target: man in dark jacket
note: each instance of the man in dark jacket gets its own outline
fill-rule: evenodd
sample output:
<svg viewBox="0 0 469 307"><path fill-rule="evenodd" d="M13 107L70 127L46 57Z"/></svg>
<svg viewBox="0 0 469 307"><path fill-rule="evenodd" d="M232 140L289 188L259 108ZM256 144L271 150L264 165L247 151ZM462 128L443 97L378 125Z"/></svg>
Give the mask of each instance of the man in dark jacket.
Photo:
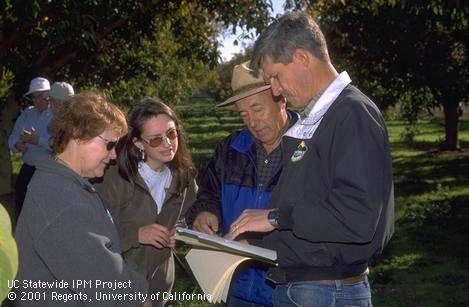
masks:
<svg viewBox="0 0 469 307"><path fill-rule="evenodd" d="M272 195L268 210L246 210L231 224L228 238L235 238L247 232L269 232L263 239L264 246L277 251L279 265L269 271L268 278L276 283L272 302L277 306L371 306L371 293L367 278L369 259L382 251L394 232L394 207L392 169L387 130L381 114L375 104L355 87L350 84L351 80L345 71L339 75L331 63L323 34L311 17L300 11L286 14L268 27L255 43L251 65L255 71L262 67L264 79L270 85L274 95L282 95L295 107L299 108L301 117L287 132L282 141L284 168Z"/></svg>
<svg viewBox="0 0 469 307"><path fill-rule="evenodd" d="M263 78L255 78L246 63L234 67L232 81L233 97L218 105L218 107L235 105L246 126L243 130L232 133L220 143L208 166L198 190L197 200L186 215L186 222L196 230L211 234L218 233L220 224L222 234L228 233L230 224L246 209L266 209L272 189L276 184L282 167L280 143L283 133L288 129L288 125L298 119L298 115L286 110L286 103L284 97L273 97L269 85L265 85ZM248 268L242 270L233 279L227 306L240 306L271 305L272 284L266 281L266 268L250 264ZM254 239L247 235L244 239Z"/></svg>

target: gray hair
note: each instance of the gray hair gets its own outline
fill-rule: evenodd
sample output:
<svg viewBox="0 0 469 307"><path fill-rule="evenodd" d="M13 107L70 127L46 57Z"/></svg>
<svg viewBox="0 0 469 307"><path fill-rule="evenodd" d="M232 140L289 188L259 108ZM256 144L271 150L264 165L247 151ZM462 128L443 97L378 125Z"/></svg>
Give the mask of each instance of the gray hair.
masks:
<svg viewBox="0 0 469 307"><path fill-rule="evenodd" d="M330 62L325 38L317 23L313 19L312 17L301 11L294 11L285 14L268 26L266 30L261 33L254 46L250 67L257 73L260 68L262 59L267 56L271 58L274 63L278 63L287 64L292 62L294 50L302 48L306 50L323 62Z"/></svg>

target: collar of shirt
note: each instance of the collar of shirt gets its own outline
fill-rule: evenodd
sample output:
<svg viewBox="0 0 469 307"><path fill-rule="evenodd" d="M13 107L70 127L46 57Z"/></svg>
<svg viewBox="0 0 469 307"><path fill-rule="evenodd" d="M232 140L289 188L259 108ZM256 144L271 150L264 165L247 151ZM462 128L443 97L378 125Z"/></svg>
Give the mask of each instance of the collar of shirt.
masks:
<svg viewBox="0 0 469 307"><path fill-rule="evenodd" d="M269 155L262 145L258 140L255 140L256 154L257 179L257 185L262 191L268 183L275 171L279 166L281 162L282 158L282 154L281 145L277 146Z"/></svg>
<svg viewBox="0 0 469 307"><path fill-rule="evenodd" d="M299 139L310 139L319 125L323 116L335 100L349 83L351 83L351 80L346 70L336 77L336 79L326 88L324 92L317 101L313 103L311 111L304 118L300 118L287 132L285 135L291 137Z"/></svg>
<svg viewBox="0 0 469 307"><path fill-rule="evenodd" d="M156 171L151 168L147 163L143 162L139 162L138 166L138 170L140 174L148 185L150 182L152 186L156 180L161 180L162 178L166 178L170 172L169 168L165 166L163 170L161 171ZM169 184L166 181L165 185L165 188L169 188Z"/></svg>
<svg viewBox="0 0 469 307"><path fill-rule="evenodd" d="M263 160L268 156L266 151L262 144L259 140L255 139L254 139L256 151L256 159L259 159Z"/></svg>
<svg viewBox="0 0 469 307"><path fill-rule="evenodd" d="M170 186L172 179L171 171L167 166L161 172L153 170L149 165L141 161L139 164L138 170L149 190L152 197L156 204L157 213L161 213L160 212L163 206L166 193Z"/></svg>
<svg viewBox="0 0 469 307"><path fill-rule="evenodd" d="M317 95L313 97L309 103L302 109L297 112L299 113L301 118L306 118L308 115L312 110L317 101L318 101L320 97L325 91L327 87L326 87L317 94Z"/></svg>

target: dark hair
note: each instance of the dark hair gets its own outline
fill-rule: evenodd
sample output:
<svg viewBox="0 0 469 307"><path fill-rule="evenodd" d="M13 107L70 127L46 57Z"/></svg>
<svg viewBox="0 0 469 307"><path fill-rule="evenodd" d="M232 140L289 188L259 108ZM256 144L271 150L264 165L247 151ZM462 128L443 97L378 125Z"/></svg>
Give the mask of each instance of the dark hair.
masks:
<svg viewBox="0 0 469 307"><path fill-rule="evenodd" d="M322 32L317 24L312 17L301 11L296 11L287 13L269 25L266 30L261 33L254 46L250 67L257 73L261 66L261 62L265 56L269 56L274 63L279 63L286 64L291 63L293 54L296 49L304 49L308 51L321 61L326 62L330 61L328 53L326 41Z"/></svg>
<svg viewBox="0 0 469 307"><path fill-rule="evenodd" d="M53 137L53 148L56 154L62 153L71 140L80 140L87 141L101 134L107 128L111 128L120 136L127 134L127 125L124 113L115 105L100 94L93 92L84 92L69 98L68 103L63 105L54 116L49 124L48 129Z"/></svg>
<svg viewBox="0 0 469 307"><path fill-rule="evenodd" d="M167 163L170 169L176 182L177 191L181 192L187 187L189 183L195 176L196 171L192 161L191 155L188 149L185 138L183 129L179 121L175 112L158 98L146 97L134 104L128 115L128 122L129 132L119 142L117 148L117 164L119 169L119 173L128 181L135 181L138 173L138 164L141 159L141 153L134 143L134 138L141 139L143 126L148 120L161 114L165 114L173 120L178 133L178 148L173 160Z"/></svg>

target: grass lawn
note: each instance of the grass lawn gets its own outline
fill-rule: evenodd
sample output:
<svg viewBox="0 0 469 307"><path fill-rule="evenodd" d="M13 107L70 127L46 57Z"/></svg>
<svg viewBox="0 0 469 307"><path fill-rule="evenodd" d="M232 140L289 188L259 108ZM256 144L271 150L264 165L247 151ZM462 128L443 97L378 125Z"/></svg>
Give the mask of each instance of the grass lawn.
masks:
<svg viewBox="0 0 469 307"><path fill-rule="evenodd" d="M460 137L462 147L467 149L461 152L439 152L434 150L444 138L442 120L427 120L418 125L420 132L413 145L407 145L400 142L397 136L403 127L401 122L390 122L389 126L393 158L396 204L396 233L390 244L386 249L384 255L374 261L371 276L375 306L469 306L469 259L469 238L467 234L469 229L469 151L469 121L462 122Z"/></svg>
<svg viewBox="0 0 469 307"><path fill-rule="evenodd" d="M393 159L396 206L396 229L394 237L382 255L372 261L370 278L373 292L373 302L375 306L469 306L469 193L469 121L464 121L461 126L460 134L461 146L467 150L459 152L439 152L435 150L444 138L444 127L441 119L422 120L418 125L419 132L413 144L402 143L400 135L404 129L404 123L399 121L388 121ZM216 109L211 101L204 101L176 107L188 136L194 160L201 173L219 141L235 129L242 127L242 123L235 111L224 109ZM177 277L174 292L182 292L195 293L200 291L193 280L182 270L182 266L177 266ZM183 301L169 303L176 306L214 306L204 301ZM182 260L188 247L181 247L177 252ZM17 159L14 169L18 170Z"/></svg>

